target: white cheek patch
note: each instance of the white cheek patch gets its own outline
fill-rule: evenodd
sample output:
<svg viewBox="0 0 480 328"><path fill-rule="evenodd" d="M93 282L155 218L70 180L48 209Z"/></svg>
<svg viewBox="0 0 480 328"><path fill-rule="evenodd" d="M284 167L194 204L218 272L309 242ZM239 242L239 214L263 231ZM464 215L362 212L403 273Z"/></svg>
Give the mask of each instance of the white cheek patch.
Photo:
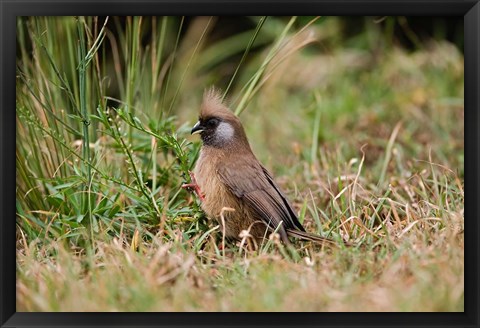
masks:
<svg viewBox="0 0 480 328"><path fill-rule="evenodd" d="M215 133L218 140L225 142L225 141L229 141L233 138L234 134L234 130L232 126L228 123L224 122L221 122L218 126Z"/></svg>

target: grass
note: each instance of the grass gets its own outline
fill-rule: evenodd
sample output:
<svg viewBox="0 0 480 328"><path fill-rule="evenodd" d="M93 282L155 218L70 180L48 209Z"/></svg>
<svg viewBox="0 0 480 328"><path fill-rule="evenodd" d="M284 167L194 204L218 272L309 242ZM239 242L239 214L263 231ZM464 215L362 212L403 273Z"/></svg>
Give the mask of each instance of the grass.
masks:
<svg viewBox="0 0 480 328"><path fill-rule="evenodd" d="M395 46L390 33L383 32L373 20L355 40L340 39L342 18L302 18L252 17L252 29L221 39L213 38L218 33L216 17L203 17L188 21L184 17L126 18L109 17L108 22L92 17L20 17L17 26L17 257L17 311L464 311L463 55L447 41L432 41L410 52ZM216 224L204 217L194 196L180 188L195 162L201 144L188 133L197 116L203 90L213 84L227 91L226 98L243 122L256 156L271 170L293 204L307 230L332 238L353 241L356 247L330 249L296 241L296 250L288 250L273 237L254 252L237 243L220 250L223 235Z"/></svg>

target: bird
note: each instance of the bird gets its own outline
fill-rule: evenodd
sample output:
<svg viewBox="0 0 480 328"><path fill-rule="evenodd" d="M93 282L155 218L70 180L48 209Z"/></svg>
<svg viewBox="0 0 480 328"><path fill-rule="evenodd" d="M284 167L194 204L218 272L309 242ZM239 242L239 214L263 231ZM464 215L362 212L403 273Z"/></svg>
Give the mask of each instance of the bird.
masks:
<svg viewBox="0 0 480 328"><path fill-rule="evenodd" d="M284 244L291 245L289 237L320 243L338 244L331 239L307 232L299 220L290 202L275 181L273 175L262 165L253 152L240 119L223 103L220 91L212 87L204 92L198 121L191 130L191 135L200 134L202 144L199 155L191 176L191 183L183 184L184 188L193 189L200 199L201 203L201 208L209 218L216 220L222 229L226 238L235 240L239 240L244 230L259 244L272 233L276 232Z"/></svg>

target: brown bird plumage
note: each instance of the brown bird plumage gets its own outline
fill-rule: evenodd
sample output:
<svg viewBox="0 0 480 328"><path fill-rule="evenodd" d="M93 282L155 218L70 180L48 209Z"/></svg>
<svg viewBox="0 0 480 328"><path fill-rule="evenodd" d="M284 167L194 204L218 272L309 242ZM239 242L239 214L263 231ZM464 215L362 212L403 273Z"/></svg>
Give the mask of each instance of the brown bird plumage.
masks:
<svg viewBox="0 0 480 328"><path fill-rule="evenodd" d="M291 205L268 171L257 159L252 151L243 127L239 119L222 103L220 94L215 89L211 89L205 93L200 113L199 120L192 129L192 134L200 133L203 144L195 167L193 176L201 194L202 201L201 206L208 217L216 219L222 227L227 238L239 239L240 231L247 230L258 242L275 230L279 233L281 240L285 243L289 243L288 236L319 242L335 243L332 240L308 233L304 229Z"/></svg>

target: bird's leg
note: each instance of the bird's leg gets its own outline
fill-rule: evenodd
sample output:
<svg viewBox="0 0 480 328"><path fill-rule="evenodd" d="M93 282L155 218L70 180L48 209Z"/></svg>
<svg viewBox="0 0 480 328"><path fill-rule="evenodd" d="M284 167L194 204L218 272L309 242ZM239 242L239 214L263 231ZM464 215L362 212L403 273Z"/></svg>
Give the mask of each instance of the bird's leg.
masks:
<svg viewBox="0 0 480 328"><path fill-rule="evenodd" d="M189 171L189 174L191 179L191 183L186 184L188 183L182 185L182 188L187 189L193 190L197 195L201 201L205 201L205 197L201 191L200 188L197 183L196 180L195 176L193 172Z"/></svg>

